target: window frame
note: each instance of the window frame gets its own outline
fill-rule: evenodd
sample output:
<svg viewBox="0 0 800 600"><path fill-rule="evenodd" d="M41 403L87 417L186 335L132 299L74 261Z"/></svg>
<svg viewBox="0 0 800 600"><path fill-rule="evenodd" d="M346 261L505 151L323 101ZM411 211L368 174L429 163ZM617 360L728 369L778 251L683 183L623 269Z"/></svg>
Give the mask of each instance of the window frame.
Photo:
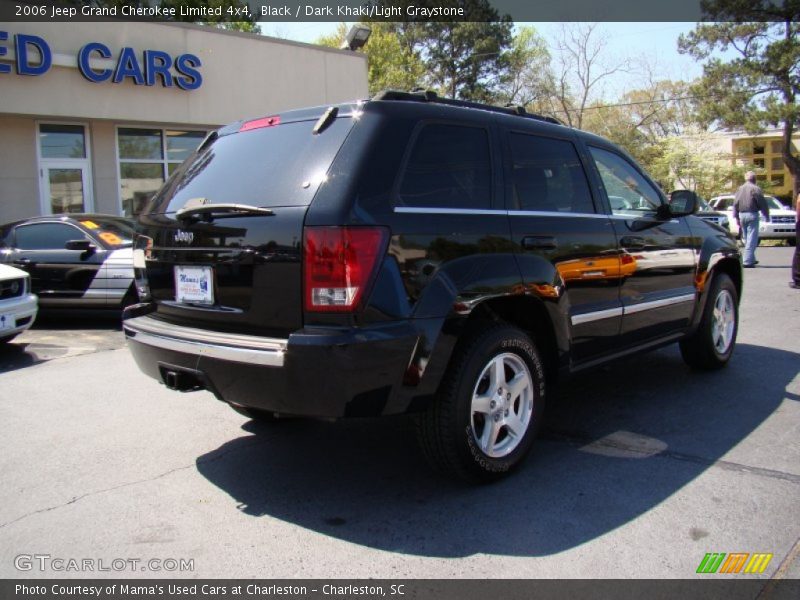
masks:
<svg viewBox="0 0 800 600"><path fill-rule="evenodd" d="M178 165L183 164L183 160L177 161L168 159L167 132L171 131L194 132L203 134L198 144L198 148L214 128L197 129L179 126L150 126L141 123L133 124L117 123L115 127L115 150L117 185L117 216L126 216L124 209L122 197L122 182L121 167L122 163L137 164L160 164L162 169L163 184L170 178L169 165L174 164ZM142 159L122 158L120 152L120 129L133 129L155 131L161 132L161 147L162 157L158 159ZM135 218L135 214L130 217Z"/></svg>
<svg viewBox="0 0 800 600"><path fill-rule="evenodd" d="M487 123L466 122L452 119L421 119L416 124L408 140L394 181L390 193L390 198L392 210L402 209L480 214L482 212L493 211L497 208L498 196L497 185L498 181L497 164L497 153L495 146L493 127ZM488 206L482 208L466 207L409 206L404 203L400 196L400 187L404 179L413 150L422 131L429 125L439 125L454 126L481 130L485 132L489 152L488 158L490 173L489 200Z"/></svg>
<svg viewBox="0 0 800 600"><path fill-rule="evenodd" d="M25 252L50 252L64 250L66 248L44 248L34 249L20 248L18 240L18 231L23 228L27 228L45 225L59 225L69 227L75 230L80 234L80 238L76 237L71 239L78 239L85 238L94 243L96 243L95 239L80 228L72 223L60 220L46 220L29 223L22 223L15 226L12 234L14 250Z"/></svg>
<svg viewBox="0 0 800 600"><path fill-rule="evenodd" d="M44 179L45 169L54 163L64 162L73 164L75 168L85 169L87 185L84 190L84 213L92 213L95 209L94 199L95 185L92 166L93 165L91 131L89 122L45 119L36 119L34 123L34 142L36 150L37 166L37 180L39 207L39 213L43 216L53 215L49 200L45 198L45 188ZM84 131L84 144L86 157L82 158L46 158L42 156L40 141L40 130L42 125L58 125L81 126Z"/></svg>
<svg viewBox="0 0 800 600"><path fill-rule="evenodd" d="M505 191L506 200L505 205L508 211L515 214L557 214L563 216L589 216L606 215L605 210L595 192L590 168L587 167L586 158L579 139L571 136L557 135L550 132L540 131L515 127L505 127L503 131L503 143L507 158L503 170L506 182ZM513 192L514 180L513 168L514 160L511 144L511 138L514 134L530 136L569 143L573 148L583 172L591 204L595 212L557 212L533 210L524 210L515 205Z"/></svg>
<svg viewBox="0 0 800 600"><path fill-rule="evenodd" d="M608 191L593 154L591 153L592 148L610 153L621 159L643 178L655 191L661 206L668 204L666 196L660 186L655 183L638 165L636 162L615 148L603 145L585 142L588 158L591 159L591 168L596 177L608 209L611 216L619 216L612 208ZM650 211L640 210L641 215L656 213L658 209ZM622 215L628 218L633 218L633 216Z"/></svg>

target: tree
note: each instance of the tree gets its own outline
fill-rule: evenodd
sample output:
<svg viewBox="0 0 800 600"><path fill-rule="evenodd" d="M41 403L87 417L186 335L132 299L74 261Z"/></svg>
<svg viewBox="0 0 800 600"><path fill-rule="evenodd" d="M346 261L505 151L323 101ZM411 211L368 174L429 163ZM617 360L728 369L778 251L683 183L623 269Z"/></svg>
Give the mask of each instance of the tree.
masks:
<svg viewBox="0 0 800 600"><path fill-rule="evenodd" d="M741 128L750 133L757 133L769 126L782 128L782 158L793 178L793 200L800 192L800 159L792 153L792 136L800 118L797 102L800 91L800 0L703 0L704 18L715 22L698 24L692 32L678 39L679 52L687 53L698 61L703 61L703 76L692 89L697 99L700 120L706 123L717 122L727 128ZM727 60L714 55L716 51L734 54L734 58Z"/></svg>
<svg viewBox="0 0 800 600"><path fill-rule="evenodd" d="M555 43L556 56L553 94L550 105L550 111L573 127L582 128L585 114L588 106L602 97L602 88L607 79L617 73L628 71L630 67L629 60L619 60L609 56L606 51L607 38L596 30L596 24L583 25L579 24L566 24L561 27L561 32Z"/></svg>
<svg viewBox="0 0 800 600"><path fill-rule="evenodd" d="M730 189L732 182L739 181L743 178L745 168L734 163L730 152L720 152L719 143L710 132L698 131L684 133L684 135L670 137L659 140L657 144L658 152L650 166L650 174L669 190L675 187L694 191L702 198L707 199L723 191Z"/></svg>
<svg viewBox="0 0 800 600"><path fill-rule="evenodd" d="M424 36L419 44L419 51L426 65L428 86L451 98L480 101L491 101L507 67L505 52L511 45L511 24L507 16L504 20L460 22L430 22L423 25ZM473 2L486 4L486 11L491 10L485 0L468 0Z"/></svg>
<svg viewBox="0 0 800 600"><path fill-rule="evenodd" d="M500 84L507 71L507 55L512 39L512 21L508 15L500 16L487 0L423 0L415 4L419 6L444 7L460 7L464 9L465 20L457 22L439 22L427 21L390 23L403 47L419 58L425 67L424 85L450 98L492 102L495 98Z"/></svg>
<svg viewBox="0 0 800 600"><path fill-rule="evenodd" d="M525 26L520 27L513 39L512 45L506 56L507 69L505 74L502 78L498 90L498 99L501 104L512 104L527 107L536 107L541 106L552 92L553 86L553 76L550 66L551 58L546 42L533 27Z"/></svg>
<svg viewBox="0 0 800 600"><path fill-rule="evenodd" d="M361 49L368 57L368 70L369 92L372 96L383 89L411 90L422 85L425 68L419 56L403 44L394 27L390 23L373 22L365 23L372 31L367 44ZM342 22L334 34L317 39L318 44L339 48L347 32L347 26Z"/></svg>

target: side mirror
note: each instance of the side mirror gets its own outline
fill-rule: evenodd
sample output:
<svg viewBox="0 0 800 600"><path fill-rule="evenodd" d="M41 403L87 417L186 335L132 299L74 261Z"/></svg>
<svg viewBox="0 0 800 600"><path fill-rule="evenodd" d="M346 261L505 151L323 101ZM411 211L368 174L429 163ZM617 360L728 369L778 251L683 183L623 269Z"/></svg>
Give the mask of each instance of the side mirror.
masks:
<svg viewBox="0 0 800 600"><path fill-rule="evenodd" d="M672 216L686 216L695 213L699 205L699 200L695 192L688 190L675 190L670 193L668 202Z"/></svg>
<svg viewBox="0 0 800 600"><path fill-rule="evenodd" d="M89 240L85 239L81 239L79 240L70 240L65 243L65 249L78 251L85 252L92 252L96 250L96 246Z"/></svg>

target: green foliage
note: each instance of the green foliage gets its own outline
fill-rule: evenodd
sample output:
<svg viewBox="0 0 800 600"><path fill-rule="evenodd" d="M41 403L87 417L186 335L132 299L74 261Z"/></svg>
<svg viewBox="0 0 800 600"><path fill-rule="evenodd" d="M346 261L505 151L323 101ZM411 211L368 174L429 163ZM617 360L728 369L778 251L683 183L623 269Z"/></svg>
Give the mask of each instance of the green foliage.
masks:
<svg viewBox="0 0 800 600"><path fill-rule="evenodd" d="M696 132L682 137L671 137L660 140L657 144L658 152L650 164L651 175L658 180L663 182L664 187L688 189L697 192L700 197L706 199L718 194L730 191L737 183L742 181L745 168L734 163L730 153L720 152L719 144L715 142L713 134Z"/></svg>
<svg viewBox="0 0 800 600"><path fill-rule="evenodd" d="M525 26L519 28L506 55L507 70L501 78L496 98L500 104L515 104L538 110L553 92L553 76L550 68L551 56L546 42L533 27Z"/></svg>
<svg viewBox="0 0 800 600"><path fill-rule="evenodd" d="M781 126L783 131L783 159L794 179L794 196L800 192L800 159L791 155L791 136L800 117L797 101L800 90L800 0L704 0L704 16L715 23L701 23L689 34L679 38L679 50L704 63L703 77L691 90L698 98L697 107L699 121L706 124L716 122L727 128L741 128L751 133L758 133L768 126ZM733 58L726 60L717 56L718 52L733 54Z"/></svg>
<svg viewBox="0 0 800 600"><path fill-rule="evenodd" d="M368 70L369 92L371 96L384 89L410 90L420 86L426 69L419 56L403 44L392 24L377 22L365 23L372 31L368 43L359 50L368 56ZM344 40L348 29L345 24L341 23L334 34L317 39L318 44L339 48Z"/></svg>
<svg viewBox="0 0 800 600"><path fill-rule="evenodd" d="M512 21L508 15L502 16L485 0L422 0L415 4L420 7L463 7L466 17L466 22L431 22L427 21L387 23L397 36L401 46L419 59L424 67L421 83L424 87L435 90L442 95L453 98L492 102L508 69L507 54L512 42Z"/></svg>

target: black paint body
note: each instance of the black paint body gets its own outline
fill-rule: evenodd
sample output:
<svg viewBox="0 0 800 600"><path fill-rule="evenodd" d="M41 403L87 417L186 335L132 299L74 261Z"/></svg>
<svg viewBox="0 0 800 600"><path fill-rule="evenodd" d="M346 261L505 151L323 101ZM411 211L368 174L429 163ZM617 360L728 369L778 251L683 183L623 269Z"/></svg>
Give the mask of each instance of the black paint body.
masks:
<svg viewBox="0 0 800 600"><path fill-rule="evenodd" d="M152 299L136 312L174 325L289 340L283 367L259 367L148 347L129 335L130 346L141 369L159 379L166 364L196 372L202 384L226 401L285 414L331 417L395 414L423 409L435 395L459 337L477 319L502 318L533 333L551 373L577 370L632 352L674 341L694 330L703 305L705 285L713 270L725 270L741 288L740 258L735 242L721 229L694 216L664 218L664 214L614 215L588 145L610 150L633 162L625 153L600 138L561 126L518 116L418 102L374 101L339 107L337 122L348 126L323 182L305 201L273 199L271 216L244 216L192 223L176 219L174 195L185 178L213 163L213 143L181 167L139 221L139 232L154 240L146 268ZM398 182L419 129L429 123L475 127L486 131L491 153L490 205L480 210L408 209L398 199ZM303 228L311 226L381 226L389 229L389 245L363 307L351 314L303 312ZM591 195L592 212L525 211L516 205L511 182L509 136L514 132L566 141L574 146ZM204 309L175 303L174 265L213 266L216 304ZM281 123L305 123L308 133L325 108L281 114ZM279 182L276 194L305 190L300 171L292 167L295 180ZM176 242L178 231L194 233L191 243ZM254 171L251 177L267 190L272 183ZM241 136L236 123L219 134ZM247 202L248 198L224 198L229 202Z"/></svg>

